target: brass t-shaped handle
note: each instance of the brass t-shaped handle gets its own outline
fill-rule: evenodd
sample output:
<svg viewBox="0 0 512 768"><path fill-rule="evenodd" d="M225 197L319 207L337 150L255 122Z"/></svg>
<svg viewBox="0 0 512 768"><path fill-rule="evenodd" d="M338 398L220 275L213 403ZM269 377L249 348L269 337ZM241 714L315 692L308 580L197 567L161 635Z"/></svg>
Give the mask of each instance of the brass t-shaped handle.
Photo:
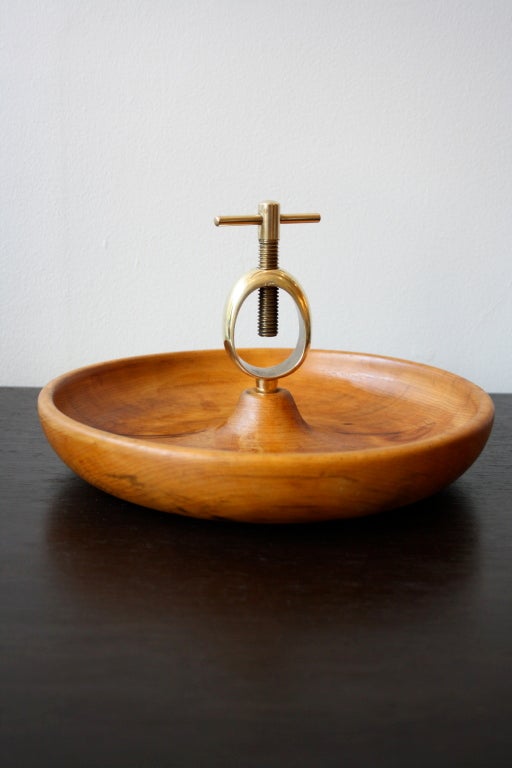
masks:
<svg viewBox="0 0 512 768"><path fill-rule="evenodd" d="M322 217L316 213L281 214L279 202L272 201L263 201L258 206L258 214L245 216L219 216L214 219L215 226L229 225L233 226L250 225L258 225L259 249L259 268L265 270L278 268L278 247L281 223L318 223ZM258 334L262 337L275 337L278 332L278 288L273 286L266 286L259 289Z"/></svg>

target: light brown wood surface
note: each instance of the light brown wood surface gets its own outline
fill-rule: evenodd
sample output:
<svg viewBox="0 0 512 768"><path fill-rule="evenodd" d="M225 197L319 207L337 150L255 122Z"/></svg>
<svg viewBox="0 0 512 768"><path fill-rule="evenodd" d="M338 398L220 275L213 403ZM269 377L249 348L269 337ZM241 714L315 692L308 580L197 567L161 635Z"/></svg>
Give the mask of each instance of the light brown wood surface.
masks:
<svg viewBox="0 0 512 768"><path fill-rule="evenodd" d="M48 440L62 460L86 481L118 497L155 509L198 517L256 522L302 522L364 515L408 504L438 491L459 477L478 457L491 431L494 409L486 392L464 379L432 367L385 357L343 352L311 351L303 368L284 380L278 392L261 395L251 388L251 380L235 368L223 350L158 355L114 361L71 372L49 383L39 395L39 415ZM255 365L273 365L285 356L284 350L250 350L243 354Z"/></svg>

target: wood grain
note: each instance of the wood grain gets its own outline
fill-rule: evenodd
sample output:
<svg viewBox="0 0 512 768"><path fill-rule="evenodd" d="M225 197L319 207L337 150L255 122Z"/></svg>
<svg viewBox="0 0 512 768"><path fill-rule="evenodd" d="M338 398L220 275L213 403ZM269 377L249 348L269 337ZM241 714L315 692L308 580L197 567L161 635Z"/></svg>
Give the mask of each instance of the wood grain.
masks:
<svg viewBox="0 0 512 768"><path fill-rule="evenodd" d="M512 765L512 664L512 613L509 606L512 589L512 395L495 395L496 422L486 450L468 472L447 490L413 506L375 516L308 526L250 526L212 523L153 512L102 493L73 475L47 445L36 416L36 389L0 389L0 504L2 521L0 599L0 678L2 685L1 751L4 765L28 768L109 768L242 766L246 768L354 768L368 765L377 768L501 768Z"/></svg>
<svg viewBox="0 0 512 768"><path fill-rule="evenodd" d="M159 510L206 518L222 517L249 522L298 522L358 516L408 504L438 491L460 476L478 457L491 431L494 410L490 397L477 386L443 370L391 358L343 352L312 351L305 365L285 382L289 388L263 395L246 387L250 380L235 369L222 350L149 356L109 362L67 374L44 387L39 399L39 413L44 430L55 451L76 473L100 489L132 502ZM255 365L273 365L286 353L282 350L252 350L247 353Z"/></svg>

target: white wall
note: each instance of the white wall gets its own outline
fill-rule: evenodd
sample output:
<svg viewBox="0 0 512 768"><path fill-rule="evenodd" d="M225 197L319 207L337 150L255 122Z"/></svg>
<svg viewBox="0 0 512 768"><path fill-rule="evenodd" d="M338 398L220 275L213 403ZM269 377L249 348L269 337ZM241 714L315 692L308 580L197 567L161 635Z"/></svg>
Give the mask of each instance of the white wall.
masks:
<svg viewBox="0 0 512 768"><path fill-rule="evenodd" d="M262 198L279 199L284 211L319 210L322 224L282 228L282 265L301 279L315 313L313 346L374 352L428 362L466 376L490 391L512 390L511 325L512 243L512 2L411 0L257 0L2 0L1 9L2 60L0 330L1 384L38 385L72 368L105 359L161 351L221 347L221 308L234 280L257 262L257 237L255 229L215 229L214 214L253 213Z"/></svg>

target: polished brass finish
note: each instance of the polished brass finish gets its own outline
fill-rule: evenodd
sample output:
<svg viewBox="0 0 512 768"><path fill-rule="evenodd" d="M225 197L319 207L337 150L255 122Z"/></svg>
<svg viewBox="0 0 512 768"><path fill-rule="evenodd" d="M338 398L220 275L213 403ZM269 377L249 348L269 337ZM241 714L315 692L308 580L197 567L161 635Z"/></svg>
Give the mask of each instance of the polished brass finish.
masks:
<svg viewBox="0 0 512 768"><path fill-rule="evenodd" d="M277 379L256 378L256 389L258 393L265 394L270 394L278 391L278 383Z"/></svg>
<svg viewBox="0 0 512 768"><path fill-rule="evenodd" d="M258 215L254 215L252 216L218 216L213 219L216 226L221 226L228 225L232 226L255 225L262 225L262 216Z"/></svg>
<svg viewBox="0 0 512 768"><path fill-rule="evenodd" d="M258 206L258 213L262 218L262 222L260 226L258 235L260 240L272 242L279 240L280 208L279 203L274 201L263 201Z"/></svg>
<svg viewBox="0 0 512 768"><path fill-rule="evenodd" d="M262 201L258 207L258 216L218 216L214 220L216 226L229 225L258 225L259 247L259 266L261 270L276 270L278 266L278 252L280 223L315 223L321 220L320 214L315 213L281 214L279 204L274 201ZM259 291L258 334L262 337L275 337L278 333L278 288L274 286L264 286Z"/></svg>
<svg viewBox="0 0 512 768"><path fill-rule="evenodd" d="M248 375L255 377L258 391L264 393L272 392L277 385L277 379L290 375L301 365L305 358L311 342L311 321L309 304L306 295L297 281L288 273L280 269L271 269L265 270L255 269L242 276L234 286L228 298L224 318L224 345L230 357L237 366ZM235 328L238 315L243 304L249 295L254 291L267 287L275 287L286 291L293 299L297 308L299 324L299 334L296 347L284 361L276 365L268 367L259 367L251 365L240 357L237 351L235 341ZM275 385L264 383L274 381Z"/></svg>
<svg viewBox="0 0 512 768"><path fill-rule="evenodd" d="M240 216L218 216L213 219L216 226L222 226L229 225L233 226L254 225L261 225L263 220L261 215L245 215ZM317 213L299 213L297 214L280 214L280 223L318 223L321 219L321 215Z"/></svg>
<svg viewBox="0 0 512 768"><path fill-rule="evenodd" d="M274 270L278 268L279 229L280 221L279 203L272 201L266 201L259 204L258 210L262 218L262 223L259 228L259 269L264 270ZM267 286L259 289L258 321L258 336L263 337L275 337L278 333L278 288L274 286Z"/></svg>

